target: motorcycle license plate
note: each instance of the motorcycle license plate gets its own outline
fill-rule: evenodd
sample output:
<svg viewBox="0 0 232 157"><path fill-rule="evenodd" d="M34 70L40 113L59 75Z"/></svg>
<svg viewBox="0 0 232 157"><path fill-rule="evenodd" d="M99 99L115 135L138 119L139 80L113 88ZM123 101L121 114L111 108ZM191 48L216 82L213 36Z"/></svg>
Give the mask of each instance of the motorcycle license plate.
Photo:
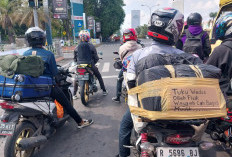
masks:
<svg viewBox="0 0 232 157"><path fill-rule="evenodd" d="M196 147L178 147L180 148L176 147L158 147L157 150L157 157L200 157L199 153L199 149Z"/></svg>
<svg viewBox="0 0 232 157"><path fill-rule="evenodd" d="M12 122L6 123L0 122L0 135L2 135L11 136L14 132L16 124Z"/></svg>
<svg viewBox="0 0 232 157"><path fill-rule="evenodd" d="M89 75L77 75L77 79L80 80L89 80Z"/></svg>

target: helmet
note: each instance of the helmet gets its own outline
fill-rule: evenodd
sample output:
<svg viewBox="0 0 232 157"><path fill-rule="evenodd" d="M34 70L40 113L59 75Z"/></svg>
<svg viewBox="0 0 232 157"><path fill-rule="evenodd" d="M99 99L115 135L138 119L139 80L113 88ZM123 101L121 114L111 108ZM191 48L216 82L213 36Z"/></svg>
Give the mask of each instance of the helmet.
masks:
<svg viewBox="0 0 232 157"><path fill-rule="evenodd" d="M177 10L172 8L163 8L165 9L161 9L157 10L152 14L150 22L150 26L148 27L149 31L148 32L148 36L149 36L154 40L164 43L164 44L173 45L177 42L181 34L183 28L184 22L184 15Z"/></svg>
<svg viewBox="0 0 232 157"><path fill-rule="evenodd" d="M187 20L187 24L190 25L201 25L202 23L202 16L198 13L192 13L188 16Z"/></svg>
<svg viewBox="0 0 232 157"><path fill-rule="evenodd" d="M215 23L215 25L213 29L213 35L217 41L217 39L218 39L222 40L228 38L232 36L232 12L228 12L230 13L226 13L219 18L218 19Z"/></svg>
<svg viewBox="0 0 232 157"><path fill-rule="evenodd" d="M123 32L123 40L124 44L126 41L133 40L137 41L137 33L135 29L133 28L128 28L130 29L125 29Z"/></svg>
<svg viewBox="0 0 232 157"><path fill-rule="evenodd" d="M28 29L25 34L25 37L30 47L31 45L31 47L38 46L44 46L46 41L46 35L44 31L38 27L32 27Z"/></svg>
<svg viewBox="0 0 232 157"><path fill-rule="evenodd" d="M86 41L87 43L90 39L90 35L89 31L85 30L81 30L79 34L79 36L81 40L82 41Z"/></svg>

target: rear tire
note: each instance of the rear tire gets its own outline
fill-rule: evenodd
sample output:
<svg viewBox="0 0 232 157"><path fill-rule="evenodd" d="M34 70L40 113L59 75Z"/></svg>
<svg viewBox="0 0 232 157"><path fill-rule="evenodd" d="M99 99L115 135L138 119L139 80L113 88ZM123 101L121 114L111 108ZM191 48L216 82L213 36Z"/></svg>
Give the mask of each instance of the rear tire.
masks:
<svg viewBox="0 0 232 157"><path fill-rule="evenodd" d="M31 157L33 155L35 148L29 149L24 151L20 151L18 147L17 149L17 144L20 140L20 139L24 138L28 138L32 136L35 133L36 129L30 122L28 122L24 121L26 122L21 122L18 124L17 124L13 135L8 137L5 144L4 151L4 156L7 157L21 157L20 154L21 153L22 153L22 157Z"/></svg>
<svg viewBox="0 0 232 157"><path fill-rule="evenodd" d="M88 105L89 97L89 85L88 81L83 81L85 82L81 85L80 89L80 93L82 104L86 106Z"/></svg>

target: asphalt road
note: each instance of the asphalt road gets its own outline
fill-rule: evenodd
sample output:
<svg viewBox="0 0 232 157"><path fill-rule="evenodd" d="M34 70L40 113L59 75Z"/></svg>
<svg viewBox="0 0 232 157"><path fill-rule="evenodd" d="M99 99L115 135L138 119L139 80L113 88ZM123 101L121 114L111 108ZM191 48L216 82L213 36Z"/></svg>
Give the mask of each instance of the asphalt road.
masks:
<svg viewBox="0 0 232 157"><path fill-rule="evenodd" d="M115 94L116 88L116 84L118 72L113 67L113 57L118 57L111 52L118 51L119 47L119 43L107 43L102 45L96 50L103 52L103 59L98 63L99 70L103 76L106 87L109 92L108 96L103 96L101 91L99 91L90 97L89 107L82 106L80 99L75 100L74 103L75 108L78 112L84 118L90 118L94 120L94 124L86 128L80 129L76 129L76 123L72 119L67 122L63 127L59 129L56 133L45 145L41 147L39 151L35 153L34 157L114 157L118 152L118 132L121 119L126 109L128 108L127 105L122 102L121 104L117 103L113 103L111 99ZM232 157L219 146L211 152L204 154L204 157ZM71 62L72 54L66 54L64 61L58 63L62 65L67 65L67 63ZM4 139L0 139L0 157L3 157L3 151ZM151 41L144 41L145 45L149 45ZM206 136L205 136L206 140L210 139Z"/></svg>

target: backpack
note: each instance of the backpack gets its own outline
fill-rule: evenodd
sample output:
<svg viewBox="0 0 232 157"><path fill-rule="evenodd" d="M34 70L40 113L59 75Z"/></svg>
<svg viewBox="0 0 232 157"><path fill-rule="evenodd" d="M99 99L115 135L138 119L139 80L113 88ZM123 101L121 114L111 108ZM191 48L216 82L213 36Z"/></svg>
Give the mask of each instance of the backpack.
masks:
<svg viewBox="0 0 232 157"><path fill-rule="evenodd" d="M87 42L82 42L78 45L77 50L77 54L78 52L77 57L77 64L91 64L92 62L92 57L93 59L92 52L90 46Z"/></svg>
<svg viewBox="0 0 232 157"><path fill-rule="evenodd" d="M202 37L205 33L203 30L199 35L195 36L190 33L189 30L185 30L186 34L186 40L183 47L183 51L187 53L196 54L203 60L204 60L204 55L202 41Z"/></svg>

